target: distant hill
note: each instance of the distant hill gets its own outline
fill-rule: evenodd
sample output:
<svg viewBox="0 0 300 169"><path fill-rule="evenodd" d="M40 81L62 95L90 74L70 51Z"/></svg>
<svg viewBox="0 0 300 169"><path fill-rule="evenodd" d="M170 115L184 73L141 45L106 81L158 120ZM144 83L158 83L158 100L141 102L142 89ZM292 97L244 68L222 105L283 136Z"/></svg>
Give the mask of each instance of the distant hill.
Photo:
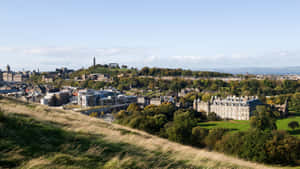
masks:
<svg viewBox="0 0 300 169"><path fill-rule="evenodd" d="M20 101L2 98L0 101L0 168L99 168L103 169L140 168L212 168L242 168L272 168L267 166L246 161L224 155L220 153L212 152L178 144L143 132L118 125L105 122L103 120L91 117L70 111L66 111L47 107L36 104L30 104Z"/></svg>
<svg viewBox="0 0 300 169"><path fill-rule="evenodd" d="M239 74L247 74L245 73L254 74L271 74L278 75L295 74L300 74L300 66L298 67L251 67L233 68L220 68L212 69L212 71L222 72L226 73Z"/></svg>
<svg viewBox="0 0 300 169"><path fill-rule="evenodd" d="M107 65L99 65L98 63L98 65L90 67L86 69L80 69L71 74L73 77L82 75L83 74L99 73L103 73L111 75L115 75L123 73L138 75L145 76L157 76L155 77L162 76L175 76L196 77L231 77L232 75L233 74L227 73L222 73L214 71L208 71L206 70L200 71L185 69L178 68L176 69L167 68L149 67L144 67L139 70L134 68L129 69L127 68L118 68L120 67L115 68L111 68Z"/></svg>

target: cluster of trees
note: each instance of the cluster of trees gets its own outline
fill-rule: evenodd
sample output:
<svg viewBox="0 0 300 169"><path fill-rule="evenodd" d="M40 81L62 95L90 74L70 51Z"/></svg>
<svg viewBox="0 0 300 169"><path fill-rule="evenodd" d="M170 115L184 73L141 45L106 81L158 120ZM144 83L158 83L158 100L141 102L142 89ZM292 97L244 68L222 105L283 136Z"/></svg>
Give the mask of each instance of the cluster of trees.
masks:
<svg viewBox="0 0 300 169"><path fill-rule="evenodd" d="M51 98L48 103L50 107L51 106L60 106L69 102L69 94L65 93L61 93L60 95L54 94Z"/></svg>
<svg viewBox="0 0 300 169"><path fill-rule="evenodd" d="M227 73L212 72L206 71L197 71L178 69L160 68L155 68L143 67L138 73L139 75L150 76L183 76L192 77L190 76L197 77L230 77L234 75Z"/></svg>
<svg viewBox="0 0 300 169"><path fill-rule="evenodd" d="M127 110L123 110L115 114L118 123L142 130L168 139L180 143L222 152L249 160L273 164L292 165L298 165L300 157L300 140L295 137L291 136L287 133L282 131L277 131L275 114L268 108L262 106L257 109L256 116L251 118L251 130L240 132L229 132L229 129L221 128L206 129L197 125L208 118L200 113L187 109L176 109L174 105L169 103L165 103L158 106L150 105L141 110L137 104L131 104Z"/></svg>
<svg viewBox="0 0 300 169"><path fill-rule="evenodd" d="M72 73L71 78L77 77L81 77L84 74L89 75L87 74L98 73L107 74L111 76L115 76L121 73L132 74L137 74L137 69L134 68L128 69L126 65L122 65L120 69L120 67L113 68L109 68L109 65L105 64L104 65L98 64L94 67L95 66L92 66L86 69L80 69Z"/></svg>
<svg viewBox="0 0 300 169"><path fill-rule="evenodd" d="M114 75L118 75L119 73L123 73L135 75L150 76L173 76L202 77L230 77L234 75L228 73L224 73L205 71L196 71L180 69L159 68L153 68L145 67L140 70L139 70L135 68L128 69L127 66L123 65L120 69L120 67L114 68L109 68L109 66L105 64L103 65L97 64L99 65L88 67L90 68L85 69L81 69L73 73L71 77L73 77L80 76L84 74L99 73L103 73L108 74L114 76Z"/></svg>
<svg viewBox="0 0 300 169"><path fill-rule="evenodd" d="M283 94L269 97L267 98L266 103L271 105L280 104L284 104L287 100L288 102L288 107L290 112L300 112L300 92L296 92L296 93L287 94Z"/></svg>
<svg viewBox="0 0 300 169"><path fill-rule="evenodd" d="M114 81L112 85L121 89L130 89L130 87L144 89L158 89L162 91L166 91L170 90L174 92L177 92L186 87L191 88L196 88L205 93L212 93L216 95L224 96L231 95L238 95L236 96L244 95L249 96L253 95L257 95L262 97L266 96L270 96L286 94L293 94L298 91L300 93L300 81L291 81L287 80L283 81L267 80L251 80L233 81L227 82L220 80L211 80L207 79L195 80L186 80L178 78L171 81L167 80L156 80L153 78L129 77L125 78L121 78L115 81Z"/></svg>

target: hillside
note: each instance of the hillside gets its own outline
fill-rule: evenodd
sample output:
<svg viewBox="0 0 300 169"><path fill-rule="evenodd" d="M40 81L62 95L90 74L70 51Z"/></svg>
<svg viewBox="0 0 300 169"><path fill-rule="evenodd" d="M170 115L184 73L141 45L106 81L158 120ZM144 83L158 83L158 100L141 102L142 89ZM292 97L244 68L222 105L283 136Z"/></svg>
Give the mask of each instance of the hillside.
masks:
<svg viewBox="0 0 300 169"><path fill-rule="evenodd" d="M189 146L185 146L135 130L114 124L107 123L100 119L93 118L70 111L64 111L59 109L55 109L33 104L29 104L9 99L0 99L0 105L1 109L0 122L0 168L104 168L221 168L254 168L261 169L270 167L226 156L222 154L194 148Z"/></svg>
<svg viewBox="0 0 300 169"><path fill-rule="evenodd" d="M108 75L114 76L122 73L135 75L146 76L154 76L158 77L165 76L172 76L201 77L229 77L233 76L232 74L228 73L223 73L215 71L200 71L192 70L177 68L178 69L163 68L151 67L153 68L148 67L144 67L139 70L135 68L127 69L129 68L109 68L108 65L99 65L99 64L94 67L92 66L86 69L80 69L72 73L72 77L80 76L84 74L99 73L110 74Z"/></svg>

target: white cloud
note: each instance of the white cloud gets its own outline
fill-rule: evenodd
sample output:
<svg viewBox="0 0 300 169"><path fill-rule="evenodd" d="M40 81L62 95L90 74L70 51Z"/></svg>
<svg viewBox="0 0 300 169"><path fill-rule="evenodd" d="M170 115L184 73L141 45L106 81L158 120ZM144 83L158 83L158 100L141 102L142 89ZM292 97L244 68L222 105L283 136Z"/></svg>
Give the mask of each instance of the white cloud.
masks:
<svg viewBox="0 0 300 169"><path fill-rule="evenodd" d="M117 62L118 63L136 67L148 66L165 67L180 67L184 68L197 69L213 67L225 67L262 66L293 66L300 62L300 51L296 51L282 50L267 52L259 54L249 54L237 53L229 54L221 53L213 55L182 55L184 56L176 55L167 55L167 54L161 55L158 49L138 48L87 48L65 47L42 47L28 48L6 47L0 47L0 55L1 63L0 67L3 69L6 64L11 64L13 68L20 70L21 68L30 69L37 69L38 67L42 70L52 70L57 67L66 66L72 68L77 68L86 67L92 64L92 57L96 55L97 63L102 64L113 62ZM168 53L172 52L164 52Z"/></svg>
<svg viewBox="0 0 300 169"><path fill-rule="evenodd" d="M4 63L4 65L0 65L3 69L6 64L10 64L14 67L19 70L23 68L30 69L39 67L43 70L55 69L55 67L66 66L74 68L86 67L91 65L93 56L96 56L97 60L97 63L102 64L113 62L116 62L122 64L127 64L133 66L139 63L143 63L146 61L155 60L151 54L149 53L148 49L138 48L86 48L64 47L48 47L26 48L18 48L0 47L0 53L1 63Z"/></svg>

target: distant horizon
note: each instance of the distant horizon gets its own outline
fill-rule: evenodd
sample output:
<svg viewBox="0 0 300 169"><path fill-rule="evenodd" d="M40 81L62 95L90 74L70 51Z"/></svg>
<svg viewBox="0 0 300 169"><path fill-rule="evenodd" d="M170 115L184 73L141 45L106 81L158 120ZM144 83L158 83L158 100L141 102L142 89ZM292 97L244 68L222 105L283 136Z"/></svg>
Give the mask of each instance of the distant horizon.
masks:
<svg viewBox="0 0 300 169"><path fill-rule="evenodd" d="M217 68L215 67L207 68L191 69L179 67L168 67L148 66L146 65L141 67L137 67L133 65L128 65L120 63L118 63L121 68L122 65L126 65L129 69L133 68L142 69L143 67L156 68L160 68L179 69L197 71L205 71L218 72L225 73L240 74L238 73L244 74L258 71L260 73L253 73L256 74L289 74L294 73L286 69L291 69L296 68L297 70L297 74L300 74L300 65L298 66L276 66L270 67L264 66L260 66L254 67L256 66L248 67L244 66L236 67L221 67ZM78 70L83 68L86 69L92 66L92 64L91 64L84 67L73 67L63 66L58 66L52 69L44 70L38 67L35 69L25 69L24 67L24 71L31 71L35 70L36 71L39 69L40 72L46 72L55 71L55 69L60 68L66 67L69 69ZM23 69L16 69L10 64L9 64L12 71L17 71L15 72L23 71ZM0 65L0 70L5 72L7 64L5 65ZM95 63L98 65L107 65L110 63L116 63L114 62L109 62L107 63ZM270 72L269 73L270 69L277 69L273 72ZM263 72L263 70L256 70L259 69L265 69L266 71L267 72ZM248 69L251 71L249 72L248 72L244 69ZM276 70L280 70L280 72L276 72Z"/></svg>

